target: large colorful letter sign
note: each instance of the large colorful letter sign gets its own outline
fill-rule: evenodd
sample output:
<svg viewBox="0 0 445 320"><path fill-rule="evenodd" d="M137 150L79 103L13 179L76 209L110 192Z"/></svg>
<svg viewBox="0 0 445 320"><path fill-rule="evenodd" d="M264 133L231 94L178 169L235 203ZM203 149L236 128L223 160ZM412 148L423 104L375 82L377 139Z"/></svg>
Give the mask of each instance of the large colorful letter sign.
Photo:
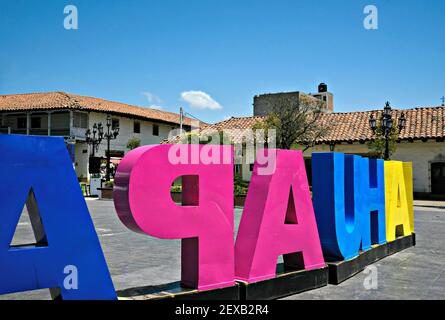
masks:
<svg viewBox="0 0 445 320"><path fill-rule="evenodd" d="M407 163L404 168L404 163L397 161L385 161L385 178L386 200L386 236L388 242L394 241L398 236L406 236L411 234L414 229L413 223L412 192L412 167ZM409 197L407 191L411 192Z"/></svg>
<svg viewBox="0 0 445 320"><path fill-rule="evenodd" d="M415 233L414 224L414 219L413 190L413 167L412 162L403 162L403 168L405 184L407 198L408 208L409 219L410 221L411 233Z"/></svg>
<svg viewBox="0 0 445 320"><path fill-rule="evenodd" d="M358 212L360 207L360 201L357 200L360 195L360 185L359 181L361 168L360 157L352 155L346 155L339 153L314 153L312 156L312 167L313 171L312 178L313 201L323 252L326 258L330 260L341 260L353 258L358 255L361 243L360 217Z"/></svg>
<svg viewBox="0 0 445 320"><path fill-rule="evenodd" d="M354 199L359 202L358 212L362 239L362 250L366 250L370 249L372 244L382 244L386 243L385 198L384 171L384 160L380 160L364 158L360 158L360 176L355 178L359 185L359 193L355 195Z"/></svg>
<svg viewBox="0 0 445 320"><path fill-rule="evenodd" d="M253 282L275 277L277 260L280 255L284 255L285 266L303 268L307 270L319 268L325 265L322 252L303 159L301 151L276 150L276 169L273 175L258 175L259 164L255 163L236 242L235 251L235 273L237 279ZM268 152L275 152L275 150L268 150Z"/></svg>
<svg viewBox="0 0 445 320"><path fill-rule="evenodd" d="M120 164L116 175L114 196L116 209L121 220L130 229L164 239L182 239L182 285L203 290L234 285L234 246L233 242L234 222L233 206L234 202L233 189L233 151L231 146L203 145L156 145L138 148L127 154ZM173 203L170 192L173 181L183 176L183 207ZM216 161L206 161L203 165L196 156L201 155L201 161L205 152ZM177 162L176 155L172 150L182 152L181 161ZM228 160L223 155L229 155Z"/></svg>
<svg viewBox="0 0 445 320"><path fill-rule="evenodd" d="M51 289L52 296L64 299L115 299L116 295L104 257L94 227L84 200L63 139L58 138L0 135L0 175L2 179L0 189L0 294L47 288ZM36 246L23 246L15 247L10 245L25 202L27 206L37 242Z"/></svg>

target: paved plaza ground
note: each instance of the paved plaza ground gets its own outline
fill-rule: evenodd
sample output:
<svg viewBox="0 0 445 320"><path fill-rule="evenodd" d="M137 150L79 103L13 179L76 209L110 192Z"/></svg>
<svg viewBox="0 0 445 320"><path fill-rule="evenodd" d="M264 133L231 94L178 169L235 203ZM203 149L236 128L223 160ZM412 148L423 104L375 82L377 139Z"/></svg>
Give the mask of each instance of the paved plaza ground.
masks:
<svg viewBox="0 0 445 320"><path fill-rule="evenodd" d="M377 268L378 289L372 290L366 290L363 284L366 276L363 272L337 286L330 285L323 288L288 297L285 299L445 299L445 239L444 235L445 225L445 209L415 206L415 213L417 246L381 260L374 264ZM180 241L174 240L161 240L132 232L124 227L117 217L112 201L100 200L87 200L88 205L111 273L116 290L147 285L156 285L180 280ZM30 292L0 296L0 299L50 299L49 293L47 289ZM25 231L30 227L28 219L22 219L18 226L15 241L19 243L28 243L33 241ZM238 208L236 212L236 225L238 225L242 209Z"/></svg>

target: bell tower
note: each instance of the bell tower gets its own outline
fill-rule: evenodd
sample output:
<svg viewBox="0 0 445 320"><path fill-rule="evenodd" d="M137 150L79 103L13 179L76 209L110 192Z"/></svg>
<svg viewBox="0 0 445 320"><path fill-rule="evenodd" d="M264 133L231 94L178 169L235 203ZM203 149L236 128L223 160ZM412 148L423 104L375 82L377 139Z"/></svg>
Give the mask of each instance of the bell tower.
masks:
<svg viewBox="0 0 445 320"><path fill-rule="evenodd" d="M325 102L326 104L326 112L333 112L334 110L334 103L333 94L329 92L328 93L328 88L326 84L324 83L320 83L318 87L318 93L313 94L309 94L312 96L316 98Z"/></svg>

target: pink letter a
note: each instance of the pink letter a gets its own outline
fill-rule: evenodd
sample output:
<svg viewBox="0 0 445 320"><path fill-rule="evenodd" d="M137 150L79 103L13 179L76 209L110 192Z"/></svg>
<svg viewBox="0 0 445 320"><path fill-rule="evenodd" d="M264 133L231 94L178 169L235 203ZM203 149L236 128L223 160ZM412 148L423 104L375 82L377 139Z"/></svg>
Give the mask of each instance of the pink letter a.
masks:
<svg viewBox="0 0 445 320"><path fill-rule="evenodd" d="M320 242L303 159L301 151L275 150L268 150L268 152L276 152L276 169L274 175L258 175L259 164L255 163L254 169L236 242L235 251L235 273L236 279L253 282L275 277L278 256L283 255L285 268L299 269L303 268L307 270L319 268L325 265Z"/></svg>

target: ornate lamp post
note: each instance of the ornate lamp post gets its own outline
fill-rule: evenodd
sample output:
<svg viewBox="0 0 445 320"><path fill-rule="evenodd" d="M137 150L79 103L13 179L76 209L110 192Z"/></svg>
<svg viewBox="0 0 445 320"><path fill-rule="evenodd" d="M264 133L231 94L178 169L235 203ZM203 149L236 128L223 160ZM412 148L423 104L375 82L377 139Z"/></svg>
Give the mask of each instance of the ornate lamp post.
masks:
<svg viewBox="0 0 445 320"><path fill-rule="evenodd" d="M384 160L390 160L389 151L389 142L391 135L394 123L392 116L392 110L389 102L386 102L382 115L380 119L380 123L382 132L385 138L385 151ZM402 113L398 120L398 132L400 133L406 125L406 119L404 113ZM371 113L369 121L370 127L375 135L377 127L377 121Z"/></svg>
<svg viewBox="0 0 445 320"><path fill-rule="evenodd" d="M107 130L104 135L104 137L107 141L107 154L106 175L106 181L110 181L110 165L111 161L110 150L110 141L116 139L118 135L120 130L119 126L112 127L112 120L110 116L108 114L107 119L106 127L107 125Z"/></svg>
<svg viewBox="0 0 445 320"><path fill-rule="evenodd" d="M89 128L85 134L87 144L92 146L92 157L94 157L96 152L98 152L99 146L104 138L107 142L107 152L106 177L106 181L110 181L110 164L111 160L110 153L110 141L116 139L119 133L120 128L117 126L113 128L112 125L112 119L108 114L106 125L107 129L105 133L102 123L94 123L92 132Z"/></svg>
<svg viewBox="0 0 445 320"><path fill-rule="evenodd" d="M103 131L103 127L101 123L97 124L98 123L94 123L93 128L93 130L88 129L85 134L87 144L92 146L92 157L94 157L96 152L98 152L99 146L103 138L104 133Z"/></svg>

